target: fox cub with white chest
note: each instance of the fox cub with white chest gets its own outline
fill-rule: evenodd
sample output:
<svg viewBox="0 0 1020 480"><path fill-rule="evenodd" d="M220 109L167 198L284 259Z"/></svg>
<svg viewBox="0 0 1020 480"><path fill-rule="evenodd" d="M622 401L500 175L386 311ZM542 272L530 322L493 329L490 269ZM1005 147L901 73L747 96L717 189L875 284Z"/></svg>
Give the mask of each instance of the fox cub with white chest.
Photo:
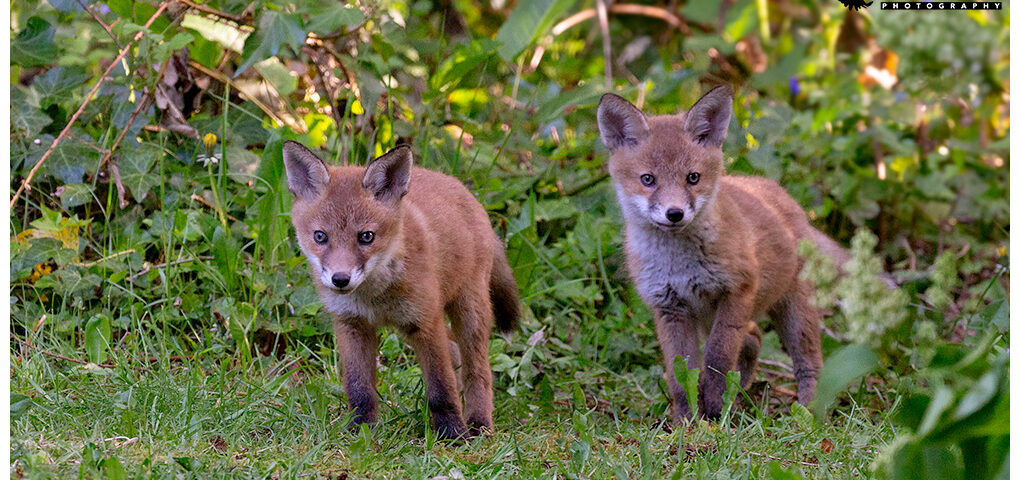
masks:
<svg viewBox="0 0 1020 480"><path fill-rule="evenodd" d="M513 329L519 318L518 290L503 248L492 230L486 211L465 186L453 177L412 166L411 148L399 145L365 167L328 166L312 152L297 142L287 141L283 146L283 157L293 198L292 219L300 247L310 263L313 281L326 310L331 312L342 365L343 382L352 413L352 425L376 421L378 409L376 382L377 330L384 326L393 327L414 349L425 379L427 402L438 436L450 439L470 436L492 427L493 397L489 357L489 333L494 321L503 332ZM462 412L459 390L464 390L465 404ZM453 331L445 324L444 313L450 317ZM454 372L459 363L460 381Z"/></svg>
<svg viewBox="0 0 1020 480"><path fill-rule="evenodd" d="M760 177L724 175L722 146L732 114L732 91L724 86L709 90L687 113L646 117L638 108L617 95L603 95L597 113L601 139L610 152L609 171L616 188L626 226L627 267L641 297L654 312L657 335L664 355L674 423L691 416L685 392L675 379L672 365L677 355L686 359L690 368L700 367L698 410L709 418L720 416L727 371L739 370L743 388L748 386L757 363L762 334L756 322L767 314L793 362L800 404L812 400L823 359L820 346L821 312L808 301L813 287L798 277L804 261L796 254L799 240L810 239L841 264L849 257L835 242L811 226L802 208L776 182ZM703 340L705 345L703 358L699 347Z"/></svg>

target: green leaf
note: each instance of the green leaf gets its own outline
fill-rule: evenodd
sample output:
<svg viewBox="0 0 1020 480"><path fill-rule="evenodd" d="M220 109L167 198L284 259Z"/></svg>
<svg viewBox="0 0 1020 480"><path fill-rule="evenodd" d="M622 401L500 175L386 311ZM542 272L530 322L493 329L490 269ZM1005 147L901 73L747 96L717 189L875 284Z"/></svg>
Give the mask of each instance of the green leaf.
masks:
<svg viewBox="0 0 1020 480"><path fill-rule="evenodd" d="M150 172L162 150L160 146L144 143L133 148L127 147L122 150L117 166L120 173L121 181L136 201L141 202L152 189L160 183L160 175Z"/></svg>
<svg viewBox="0 0 1020 480"><path fill-rule="evenodd" d="M10 115L12 129L21 133L27 140L33 140L48 125L52 123L52 119L41 110L39 96L37 92L15 85L11 85L10 92L11 98ZM14 162L12 157L12 169L22 162Z"/></svg>
<svg viewBox="0 0 1020 480"><path fill-rule="evenodd" d="M86 5L92 4L95 0L84 0L79 3L79 0L47 0L52 7L60 12L69 13L83 12L82 3Z"/></svg>
<svg viewBox="0 0 1020 480"><path fill-rule="evenodd" d="M68 184L63 186L63 190L59 196L63 207L67 209L82 205L89 202L93 199L93 190L90 185L79 183Z"/></svg>
<svg viewBox="0 0 1020 480"><path fill-rule="evenodd" d="M688 364L687 359L678 354L673 360L673 366L674 376L679 384L684 388L687 402L691 412L693 413L697 411L698 383L700 372L700 368L688 368Z"/></svg>
<svg viewBox="0 0 1020 480"><path fill-rule="evenodd" d="M270 58L255 64L254 66L261 76L267 80L282 95L288 95L297 89L297 77L291 75L291 71L276 58Z"/></svg>
<svg viewBox="0 0 1020 480"><path fill-rule="evenodd" d="M808 409L798 402L794 402L791 406L791 414L795 422L802 431L811 431L814 429L815 423L814 417Z"/></svg>
<svg viewBox="0 0 1020 480"><path fill-rule="evenodd" d="M200 470L202 466L202 462L197 459L189 457L173 457L176 463L177 463L183 468L187 471L195 471Z"/></svg>
<svg viewBox="0 0 1020 480"><path fill-rule="evenodd" d="M529 45L533 39L545 32L557 18L569 9L574 4L574 0L521 0L497 33L496 41L500 43L498 50L499 55L507 62L513 62L517 55Z"/></svg>
<svg viewBox="0 0 1020 480"><path fill-rule="evenodd" d="M697 2L688 2L681 12L684 18L690 21L707 24L714 24L718 20L719 12L722 4L722 0L705 0Z"/></svg>
<svg viewBox="0 0 1020 480"><path fill-rule="evenodd" d="M994 369L985 373L972 387L968 389L958 405L952 416L952 420L957 421L961 420L982 408L993 398L998 391L999 387L999 371Z"/></svg>
<svg viewBox="0 0 1020 480"><path fill-rule="evenodd" d="M11 60L22 67L28 67L50 65L56 62L59 51L53 41L55 30L51 24L39 17L30 17L26 23L26 28L20 32L11 42Z"/></svg>
<svg viewBox="0 0 1020 480"><path fill-rule="evenodd" d="M442 93L450 91L458 86L468 73L473 71L483 61L492 56L496 43L489 39L474 40L469 44L458 47L456 51L439 65L435 73L430 79L430 89L435 93Z"/></svg>
<svg viewBox="0 0 1020 480"><path fill-rule="evenodd" d="M123 480L128 478L127 474L119 460L115 456L102 461L102 469L106 478L110 480Z"/></svg>
<svg viewBox="0 0 1020 480"><path fill-rule="evenodd" d="M254 34L247 38L244 45L243 63L239 66L234 76L236 78L248 68L256 63L278 54L281 46L288 45L297 51L305 41L306 33L301 27L299 15L287 14L270 10L262 14L259 25Z"/></svg>
<svg viewBox="0 0 1020 480"><path fill-rule="evenodd" d="M109 318L105 315L95 315L86 323L84 338L86 352L90 362L98 364L103 363L107 357L107 350L112 336Z"/></svg>
<svg viewBox="0 0 1020 480"><path fill-rule="evenodd" d="M993 302L984 308L981 314L990 324L996 326L1001 334L1009 331L1009 303L1007 299L1002 299Z"/></svg>
<svg viewBox="0 0 1020 480"><path fill-rule="evenodd" d="M10 393L10 417L11 421L17 420L19 418L34 404L30 397L22 394Z"/></svg>
<svg viewBox="0 0 1020 480"><path fill-rule="evenodd" d="M735 400L740 390L740 372L735 370L726 372L726 387L722 397L723 405L722 414L723 418L729 418L729 415Z"/></svg>
<svg viewBox="0 0 1020 480"><path fill-rule="evenodd" d="M57 66L35 79L32 84L34 88L40 97L40 106L44 107L62 102L66 102L72 93L80 89L92 78L79 67L69 67Z"/></svg>
<svg viewBox="0 0 1020 480"><path fill-rule="evenodd" d="M40 171L59 180L63 183L78 183L82 181L85 174L95 172L98 167L100 159L99 147L93 143L88 135L76 129L72 129L72 134L64 138L47 159ZM53 143L54 137L48 134L38 137L39 142L32 145L26 158L24 168L32 167L41 159L45 152Z"/></svg>
<svg viewBox="0 0 1020 480"><path fill-rule="evenodd" d="M755 4L749 0L743 0L730 7L727 17L724 31L726 38L733 42L739 41L746 35L752 31L758 24L758 13Z"/></svg>
<svg viewBox="0 0 1020 480"><path fill-rule="evenodd" d="M819 421L823 418L828 408L836 398L837 394L845 390L850 383L874 370L878 364L878 358L875 352L863 345L855 344L842 347L827 358L818 379L816 397L811 403L811 408Z"/></svg>
<svg viewBox="0 0 1020 480"><path fill-rule="evenodd" d="M364 19L364 14L360 9L344 6L342 2L329 2L320 7L311 9L309 12L310 19L307 25L307 31L325 34L334 31L341 27L359 25Z"/></svg>
<svg viewBox="0 0 1020 480"><path fill-rule="evenodd" d="M604 85L600 82L588 82L572 90L562 93L543 103L542 104L534 117L536 121L544 123L562 117L562 112L567 106L586 107L597 105L602 94L605 93Z"/></svg>
<svg viewBox="0 0 1020 480"><path fill-rule="evenodd" d="M246 39L250 37L250 33L242 31L230 24L208 19L200 15L186 14L181 25L198 33L200 38L196 39L196 44L202 41L215 44L239 53L243 52ZM214 58L220 58L220 52L215 47L201 46L202 52L201 58L195 57L204 64Z"/></svg>
<svg viewBox="0 0 1020 480"><path fill-rule="evenodd" d="M774 480L801 480L803 477L794 472L785 470L780 463L776 461L773 461L768 464L769 477Z"/></svg>

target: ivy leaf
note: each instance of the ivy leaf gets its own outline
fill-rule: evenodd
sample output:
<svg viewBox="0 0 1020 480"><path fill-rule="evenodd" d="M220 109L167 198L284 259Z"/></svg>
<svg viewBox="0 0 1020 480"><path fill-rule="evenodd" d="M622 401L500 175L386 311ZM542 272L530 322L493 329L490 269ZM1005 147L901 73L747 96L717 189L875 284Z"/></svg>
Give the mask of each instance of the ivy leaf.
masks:
<svg viewBox="0 0 1020 480"><path fill-rule="evenodd" d="M57 66L35 79L32 85L40 97L40 105L44 107L64 101L74 91L82 87L91 77L79 67L69 67Z"/></svg>
<svg viewBox="0 0 1020 480"><path fill-rule="evenodd" d="M151 144L141 144L136 148L123 150L117 165L123 185L129 190L133 198L137 201L142 201L152 188L161 183L158 175L151 174L150 170L161 152L159 147Z"/></svg>
<svg viewBox="0 0 1020 480"><path fill-rule="evenodd" d="M93 197L93 190L90 185L81 183L74 183L62 186L59 195L63 207L69 209L90 202Z"/></svg>
<svg viewBox="0 0 1020 480"><path fill-rule="evenodd" d="M281 45L288 45L295 49L299 49L306 37L305 31L301 28L299 15L285 14L275 11L268 11L261 16L258 28L253 35L249 36L245 41L243 55L244 61L235 74L235 78L254 64L279 53Z"/></svg>
<svg viewBox="0 0 1020 480"><path fill-rule="evenodd" d="M70 135L64 138L47 159L41 170L45 174L53 177L66 184L81 182L86 173L95 171L98 167L100 159L99 147L92 142L88 135L77 129L73 129ZM39 142L32 145L25 161L24 168L29 168L35 165L53 143L54 137L47 134L39 137Z"/></svg>
<svg viewBox="0 0 1020 480"><path fill-rule="evenodd" d="M48 3L55 9L61 12L68 13L75 13L84 11L84 10L81 4L83 3L86 5L92 4L94 0L84 0L80 4L78 0L48 0Z"/></svg>
<svg viewBox="0 0 1020 480"><path fill-rule="evenodd" d="M37 17L31 17L26 24L26 28L17 34L11 44L11 59L24 68L36 66L49 65L55 62L59 51L53 41L55 30L53 26L44 19Z"/></svg>
<svg viewBox="0 0 1020 480"><path fill-rule="evenodd" d="M364 20L364 15L361 10L344 6L341 2L331 2L320 8L315 8L309 11L310 20L307 26L308 31L320 33L329 33L343 26L353 26L357 25Z"/></svg>
<svg viewBox="0 0 1020 480"><path fill-rule="evenodd" d="M40 109L38 94L32 90L11 84L10 94L11 106L11 126L13 130L20 132L25 138L32 139L41 132L43 128L52 123L52 119ZM12 168L17 168L16 163L12 163Z"/></svg>

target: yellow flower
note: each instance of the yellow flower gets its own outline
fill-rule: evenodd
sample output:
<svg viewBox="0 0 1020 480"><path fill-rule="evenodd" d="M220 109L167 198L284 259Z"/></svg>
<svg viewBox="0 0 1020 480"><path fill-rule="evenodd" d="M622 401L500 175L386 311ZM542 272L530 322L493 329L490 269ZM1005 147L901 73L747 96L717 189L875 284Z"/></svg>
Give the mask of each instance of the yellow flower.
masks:
<svg viewBox="0 0 1020 480"><path fill-rule="evenodd" d="M211 133L207 133L202 140L206 148L207 149L211 149L216 146L218 138L215 134Z"/></svg>

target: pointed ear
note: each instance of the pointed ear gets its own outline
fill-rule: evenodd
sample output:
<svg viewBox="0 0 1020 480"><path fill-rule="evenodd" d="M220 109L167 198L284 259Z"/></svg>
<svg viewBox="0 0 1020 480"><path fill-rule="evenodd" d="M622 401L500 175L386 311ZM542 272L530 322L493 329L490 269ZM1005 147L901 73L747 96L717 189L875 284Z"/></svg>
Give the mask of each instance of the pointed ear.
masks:
<svg viewBox="0 0 1020 480"><path fill-rule="evenodd" d="M407 193L410 179L413 160L410 145L401 145L392 149L369 164L365 172L363 180L363 187L369 195L378 200L394 205Z"/></svg>
<svg viewBox="0 0 1020 480"><path fill-rule="evenodd" d="M612 94L606 94L601 97L597 112L597 119L602 142L611 152L621 147L630 147L638 145L647 137L650 131L647 121L643 113L635 106L618 95Z"/></svg>
<svg viewBox="0 0 1020 480"><path fill-rule="evenodd" d="M698 100L687 113L684 124L684 129L694 138L695 142L704 146L720 147L727 136L728 128L732 114L732 91L727 85L715 87Z"/></svg>
<svg viewBox="0 0 1020 480"><path fill-rule="evenodd" d="M316 197L324 192L329 183L329 174L325 164L317 155L296 141L285 141L282 148L282 153L288 180L288 187L293 196L298 199L306 199Z"/></svg>

